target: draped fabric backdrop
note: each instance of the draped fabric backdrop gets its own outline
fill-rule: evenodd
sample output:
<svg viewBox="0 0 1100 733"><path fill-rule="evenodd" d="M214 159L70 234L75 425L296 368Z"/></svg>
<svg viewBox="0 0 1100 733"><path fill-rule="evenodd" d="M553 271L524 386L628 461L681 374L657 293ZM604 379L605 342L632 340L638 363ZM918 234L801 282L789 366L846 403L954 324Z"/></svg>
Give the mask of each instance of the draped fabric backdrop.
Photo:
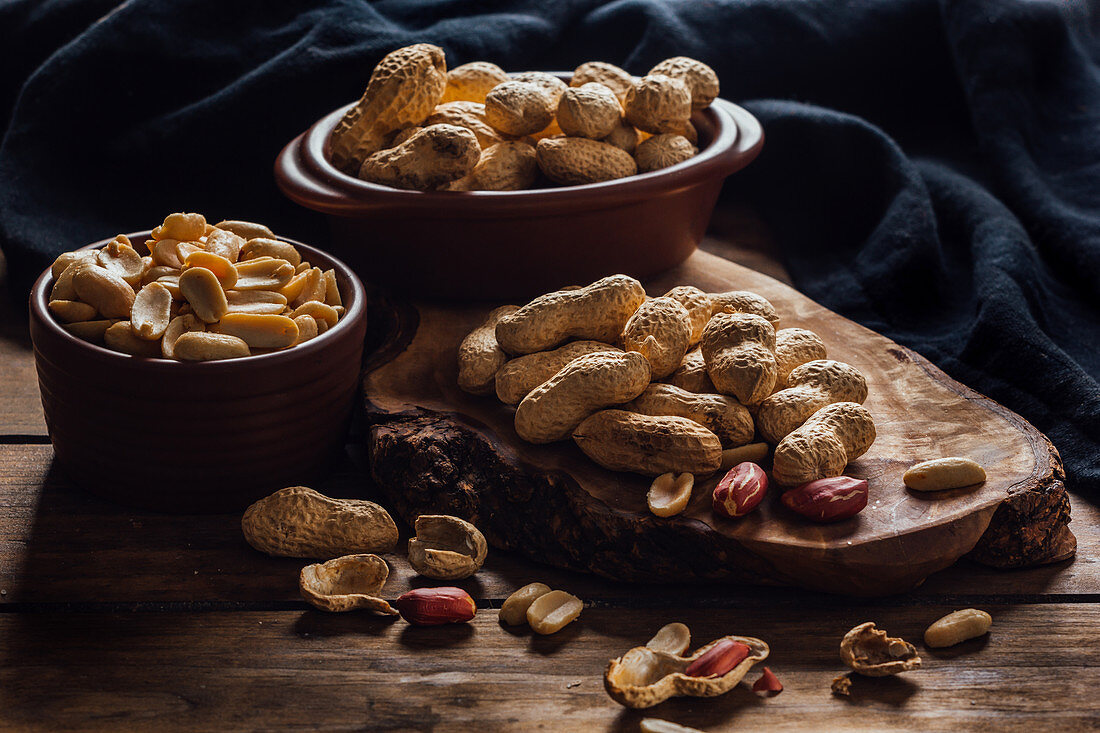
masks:
<svg viewBox="0 0 1100 733"><path fill-rule="evenodd" d="M317 241L318 219L284 200L273 185L272 163L281 146L324 113L359 96L376 61L397 47L424 40L444 47L450 65L488 59L509 70L570 69L586 60L607 60L640 74L668 55L689 55L706 61L720 74L723 96L743 104L762 120L768 138L760 159L727 183L724 198L747 201L771 225L796 286L821 303L926 355L952 376L1015 409L1049 435L1065 459L1070 485L1096 497L1100 482L1100 75L1094 9L1068 0L615 0L468 0L263 2L259 0L28 0L0 2L0 115L6 124L0 155L0 237L17 294L60 252L122 231L150 226L167 212L183 208L222 218L258 219L289 235Z"/></svg>

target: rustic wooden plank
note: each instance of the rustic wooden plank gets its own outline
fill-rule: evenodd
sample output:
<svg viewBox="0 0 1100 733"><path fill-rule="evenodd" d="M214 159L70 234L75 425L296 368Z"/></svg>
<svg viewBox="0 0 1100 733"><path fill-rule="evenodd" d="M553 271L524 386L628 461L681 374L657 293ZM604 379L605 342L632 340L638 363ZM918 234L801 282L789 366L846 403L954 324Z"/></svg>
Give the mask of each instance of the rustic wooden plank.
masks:
<svg viewBox="0 0 1100 733"><path fill-rule="evenodd" d="M209 603L266 604L298 600L296 578L303 561L269 557L251 549L241 538L238 516L174 516L135 511L83 494L51 466L52 448L42 445L0 445L0 591L0 609L4 603ZM892 604L920 603L945 596L1003 596L1100 594L1100 511L1084 499L1074 498L1074 526L1081 548L1076 559L1054 565L1015 571L999 571L966 562L935 575L913 593L889 599ZM654 603L653 587L615 583L534 563L513 554L492 551L485 569L464 584L478 598L501 600L517 587L535 579L572 590L586 599L631 604ZM662 585L656 601L715 607L768 603L803 605L844 602L833 597L790 590L724 585ZM372 496L367 480L350 462L319 489L340 496ZM414 575L403 556L403 543L396 555L387 556L393 569L384 594L391 598L423 580Z"/></svg>
<svg viewBox="0 0 1100 733"><path fill-rule="evenodd" d="M0 613L0 727L99 730L371 729L376 730L634 730L645 714L705 729L994 731L1094 729L1100 715L1097 605L1056 605L988 608L996 620L991 636L948 651L922 652L924 668L893 679L855 679L850 699L831 697L829 683L842 669L837 652L840 636L856 623L872 619L891 632L917 642L925 625L952 607L892 608L868 605L853 610L808 608L661 611L585 610L578 622L558 635L545 638L501 628L493 610L481 610L471 625L425 628L363 615L330 615L315 611L252 613ZM673 619L688 623L697 645L729 632L757 636L771 643L773 653L766 663L786 686L781 694L764 700L747 689L757 674L722 698L678 699L644 712L629 711L612 702L602 690L602 674L609 658L647 640L658 627Z"/></svg>
<svg viewBox="0 0 1100 733"><path fill-rule="evenodd" d="M25 296L17 296L10 291L6 277L6 262L0 252L0 366L0 437L13 435L28 436L46 436L46 430L42 412L27 325L26 311L19 305L27 300Z"/></svg>

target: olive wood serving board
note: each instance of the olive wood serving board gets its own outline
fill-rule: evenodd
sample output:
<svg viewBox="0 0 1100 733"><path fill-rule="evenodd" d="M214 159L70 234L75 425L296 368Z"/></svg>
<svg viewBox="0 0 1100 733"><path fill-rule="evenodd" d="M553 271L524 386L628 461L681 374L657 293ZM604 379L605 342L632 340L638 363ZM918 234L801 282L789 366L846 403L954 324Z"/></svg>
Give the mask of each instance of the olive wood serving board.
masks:
<svg viewBox="0 0 1100 733"><path fill-rule="evenodd" d="M650 295L660 295L676 284L691 284L710 292L747 289L769 298L781 316L781 326L805 326L823 337L831 358L848 362L866 374L871 394L865 404L876 420L878 437L871 450L848 467L848 474L869 480L870 504L857 517L834 524L817 525L784 509L775 485L757 510L738 521L714 516L710 495L720 476L698 477L690 505L681 516L661 519L648 513L645 497L651 478L605 470L588 459L571 441L539 446L525 443L514 433L513 410L492 397L474 397L457 389L456 354L459 342L496 304L470 305L380 302L372 316L381 345L365 365L364 402L372 473L390 507L410 523L420 513L449 513L469 519L483 531L491 545L556 566L637 582L708 580L789 585L862 596L903 592L969 553L977 561L1000 567L1019 567L1061 560L1073 554L1077 541L1067 527L1070 512L1059 455L1045 436L1012 411L955 381L917 354L824 308L778 280L700 251L680 266L645 284ZM932 494L915 493L903 487L902 473L917 461L952 455L970 456L986 468L989 480L978 486Z"/></svg>

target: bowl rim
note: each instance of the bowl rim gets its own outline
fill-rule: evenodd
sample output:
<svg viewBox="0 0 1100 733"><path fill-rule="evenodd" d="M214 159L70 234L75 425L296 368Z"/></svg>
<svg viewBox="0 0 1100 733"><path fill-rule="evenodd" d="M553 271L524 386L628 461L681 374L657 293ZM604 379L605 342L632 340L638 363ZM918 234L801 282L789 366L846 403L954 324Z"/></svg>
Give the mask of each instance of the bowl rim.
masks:
<svg viewBox="0 0 1100 733"><path fill-rule="evenodd" d="M277 185L288 198L307 208L330 214L353 215L379 208L422 211L430 208L435 215L467 217L511 215L567 209L573 211L608 207L670 192L716 177L724 177L748 165L758 154L763 144L763 130L758 120L746 109L718 97L711 105L695 113L708 117L714 128L713 138L698 154L687 160L664 169L592 184L514 191L409 191L366 182L342 172L331 164L326 153L327 141L332 130L354 102L325 114L305 131L287 143L277 157L274 166ZM549 72L567 80L571 73Z"/></svg>
<svg viewBox="0 0 1100 733"><path fill-rule="evenodd" d="M47 267L32 286L29 301L32 319L37 319L50 334L73 348L83 349L90 358L120 366L124 364L138 364L144 369L152 369L177 374L184 372L214 375L252 366L272 367L284 362L316 355L334 343L329 334L341 334L365 316L367 296L365 286L353 270L336 257L320 249L292 239L276 235L277 239L301 248L303 259L313 262L316 254L332 263L332 268L342 274L350 289L352 298L341 296L344 301L352 300L353 304L332 328L303 344L268 353L228 359L199 362L190 362L159 357L143 357L121 353L79 338L70 333L56 320L48 309L48 296L54 280L51 267ZM102 248L116 238L110 237L69 251L79 251ZM150 229L125 234L132 241L143 241L151 236Z"/></svg>

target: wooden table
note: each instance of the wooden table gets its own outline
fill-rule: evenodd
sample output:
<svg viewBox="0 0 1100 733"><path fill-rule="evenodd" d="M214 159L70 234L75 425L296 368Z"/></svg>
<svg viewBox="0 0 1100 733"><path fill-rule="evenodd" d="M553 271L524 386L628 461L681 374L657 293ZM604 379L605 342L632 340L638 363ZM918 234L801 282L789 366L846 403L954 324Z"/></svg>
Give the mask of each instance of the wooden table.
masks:
<svg viewBox="0 0 1100 733"><path fill-rule="evenodd" d="M494 551L482 572L463 584L478 601L479 613L471 625L425 628L362 614L328 614L311 609L296 593L300 560L268 558L245 545L237 516L174 517L139 512L84 496L51 466L52 452L43 421L25 321L0 291L0 548L0 729L207 730L268 729L634 731L643 717L658 717L707 730L1096 730L1100 719L1100 509L1082 497L1073 496L1073 529L1080 541L1077 559L1050 566L1005 573L965 562L933 576L914 593L869 601L764 587L682 586L637 587L555 570ZM772 645L768 665L785 685L784 693L765 700L743 686L718 699L676 699L644 713L623 709L606 696L601 678L608 659L646 641L660 626L675 619L690 625L696 646L726 633L760 637ZM829 682L841 671L838 640L850 627L867 620L916 643L929 622L948 612L970 605L988 610L995 619L991 636L942 651L921 650L925 668L896 678L854 680L851 698L832 697ZM499 625L496 610L513 589L535 579L575 593L587 602L579 622L545 638ZM717 215L707 249L783 278L752 215L735 211ZM346 462L320 490L337 495L371 496L361 457L351 450ZM421 583L402 556L387 556L393 570L383 595L390 598ZM126 446L103 446L118 451L124 468Z"/></svg>

